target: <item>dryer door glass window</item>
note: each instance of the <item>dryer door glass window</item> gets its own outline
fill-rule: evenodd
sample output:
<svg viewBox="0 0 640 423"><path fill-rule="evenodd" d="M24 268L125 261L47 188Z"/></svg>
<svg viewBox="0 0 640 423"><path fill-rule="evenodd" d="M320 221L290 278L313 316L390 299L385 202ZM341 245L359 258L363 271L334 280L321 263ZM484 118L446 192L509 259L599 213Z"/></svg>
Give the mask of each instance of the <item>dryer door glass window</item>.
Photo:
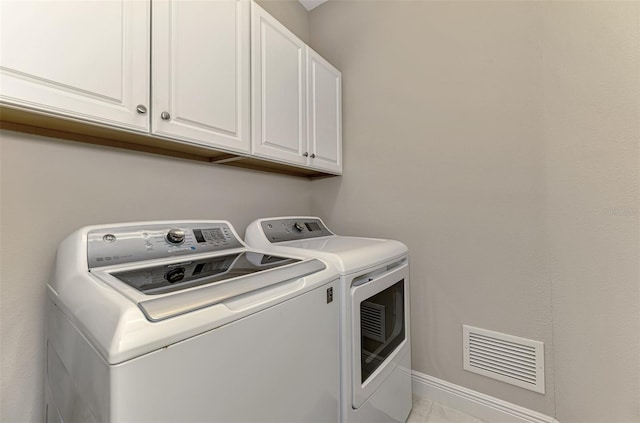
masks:
<svg viewBox="0 0 640 423"><path fill-rule="evenodd" d="M364 383L379 366L392 354L405 338L404 279L368 298L360 303L361 367L361 382Z"/></svg>

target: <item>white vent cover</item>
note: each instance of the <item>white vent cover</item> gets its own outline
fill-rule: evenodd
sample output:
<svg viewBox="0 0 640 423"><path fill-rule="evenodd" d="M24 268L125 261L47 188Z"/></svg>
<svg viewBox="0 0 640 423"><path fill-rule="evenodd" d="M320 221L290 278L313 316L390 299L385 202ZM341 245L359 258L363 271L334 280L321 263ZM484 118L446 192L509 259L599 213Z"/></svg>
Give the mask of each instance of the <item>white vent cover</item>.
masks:
<svg viewBox="0 0 640 423"><path fill-rule="evenodd" d="M474 327L463 325L464 369L479 374L543 394L545 393L544 372L544 344L540 342Z"/></svg>

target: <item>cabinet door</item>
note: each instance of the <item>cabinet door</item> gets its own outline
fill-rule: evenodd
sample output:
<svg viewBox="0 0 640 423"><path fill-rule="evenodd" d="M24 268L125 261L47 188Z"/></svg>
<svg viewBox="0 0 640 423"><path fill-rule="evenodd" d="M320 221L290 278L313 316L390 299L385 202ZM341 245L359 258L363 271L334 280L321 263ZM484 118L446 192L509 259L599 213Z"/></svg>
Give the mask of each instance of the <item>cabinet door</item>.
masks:
<svg viewBox="0 0 640 423"><path fill-rule="evenodd" d="M308 75L308 94L309 155L309 163L311 167L335 173L342 173L342 140L341 117L341 73L314 51L308 47L308 59L307 63Z"/></svg>
<svg viewBox="0 0 640 423"><path fill-rule="evenodd" d="M149 70L150 0L67 1L4 0L0 4L1 51L0 58L0 98L3 104L147 132L149 128L148 114L143 110L149 107ZM136 111L139 104L140 112Z"/></svg>
<svg viewBox="0 0 640 423"><path fill-rule="evenodd" d="M306 45L292 33L256 4L252 2L252 114L253 122L252 131L253 153L257 156L261 156L295 164L306 164L307 149L306 116Z"/></svg>
<svg viewBox="0 0 640 423"><path fill-rule="evenodd" d="M248 152L250 148L249 130L250 96L249 34L250 4L248 0L222 0L212 1L190 0L160 0L153 3L153 98L152 131L156 134L235 151Z"/></svg>

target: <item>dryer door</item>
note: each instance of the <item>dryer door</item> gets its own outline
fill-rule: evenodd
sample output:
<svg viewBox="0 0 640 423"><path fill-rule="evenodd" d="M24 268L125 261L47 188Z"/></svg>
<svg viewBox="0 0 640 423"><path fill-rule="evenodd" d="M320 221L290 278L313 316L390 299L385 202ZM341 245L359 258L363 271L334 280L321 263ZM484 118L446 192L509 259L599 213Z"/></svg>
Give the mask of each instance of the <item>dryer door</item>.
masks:
<svg viewBox="0 0 640 423"><path fill-rule="evenodd" d="M353 340L352 365L353 407L357 409L368 399L397 366L409 345L408 339L409 335L409 280L408 265L405 261L401 266L391 265L353 280L351 290L351 316Z"/></svg>

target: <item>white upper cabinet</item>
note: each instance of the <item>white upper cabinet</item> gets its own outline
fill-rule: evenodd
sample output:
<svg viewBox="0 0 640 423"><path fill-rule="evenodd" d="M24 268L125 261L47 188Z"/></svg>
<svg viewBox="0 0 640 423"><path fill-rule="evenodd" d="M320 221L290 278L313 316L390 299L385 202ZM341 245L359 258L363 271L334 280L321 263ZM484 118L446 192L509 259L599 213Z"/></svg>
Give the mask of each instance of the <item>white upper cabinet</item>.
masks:
<svg viewBox="0 0 640 423"><path fill-rule="evenodd" d="M153 60L152 87L153 97L152 130L155 134L239 152L249 152L250 148L250 2L246 0L218 0L214 1L190 0L153 0L153 19L152 56Z"/></svg>
<svg viewBox="0 0 640 423"><path fill-rule="evenodd" d="M265 157L302 165L307 164L306 91L306 45L273 17L252 1L252 30L251 34L252 58L252 129L253 153L257 156Z"/></svg>
<svg viewBox="0 0 640 423"><path fill-rule="evenodd" d="M341 98L341 73L275 19L256 4L252 2L252 32L251 37L252 59L252 151L257 156L337 174L342 173Z"/></svg>
<svg viewBox="0 0 640 423"><path fill-rule="evenodd" d="M308 76L308 132L309 166L334 173L342 173L342 139L341 116L341 73L314 51L308 47L308 58L307 62Z"/></svg>
<svg viewBox="0 0 640 423"><path fill-rule="evenodd" d="M69 1L2 0L0 4L0 101L8 105L137 130L149 131L149 76L150 4L149 0Z"/></svg>
<svg viewBox="0 0 640 423"><path fill-rule="evenodd" d="M265 159L320 173L342 174L341 103L341 73L254 2L249 0L0 0L0 106L140 132L153 136L144 140L172 140L177 151L182 144ZM31 124L31 115L24 113L21 123Z"/></svg>

